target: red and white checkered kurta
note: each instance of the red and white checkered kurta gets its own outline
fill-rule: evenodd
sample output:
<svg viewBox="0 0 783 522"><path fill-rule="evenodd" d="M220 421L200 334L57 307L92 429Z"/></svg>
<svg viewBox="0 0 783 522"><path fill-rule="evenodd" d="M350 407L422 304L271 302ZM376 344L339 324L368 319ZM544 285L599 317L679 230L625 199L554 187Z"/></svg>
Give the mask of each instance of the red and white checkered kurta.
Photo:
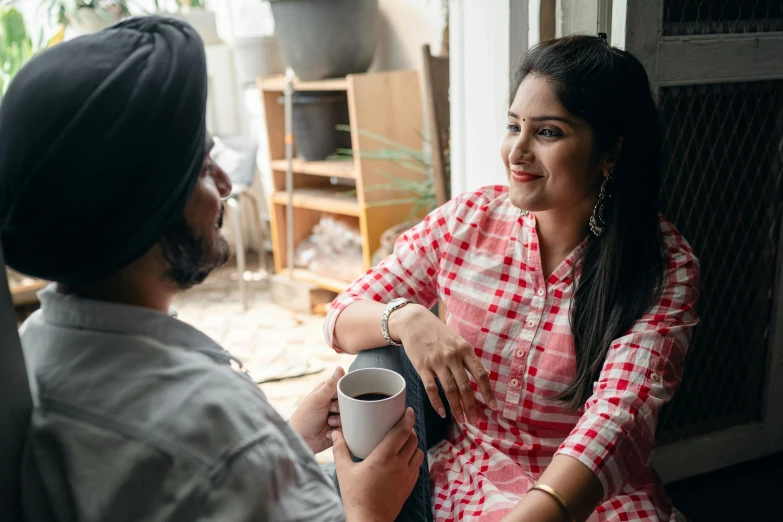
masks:
<svg viewBox="0 0 783 522"><path fill-rule="evenodd" d="M699 288L699 264L689 245L671 224L661 217L661 227L668 263L666 286L659 303L611 346L594 393L581 411L570 411L551 399L571 382L575 374L575 358L569 318L575 277L579 277L583 244L576 248L547 279L542 272L535 216L522 217L508 199L508 189L497 185L453 199L399 239L391 256L357 280L334 303L324 326L327 339L336 350L333 335L337 315L349 304L363 298L384 302L403 296L429 308L442 298L448 311L448 325L472 345L488 372L498 401L498 411L489 410L479 393L479 419L476 426L455 423L447 440L435 447L431 469L435 520L500 520L528 491L557 453L572 456L593 470L603 485L606 497L589 521L675 521L671 504L647 463L653 447L656 423L661 406L670 400L681 379L685 355L697 316L694 308Z"/></svg>

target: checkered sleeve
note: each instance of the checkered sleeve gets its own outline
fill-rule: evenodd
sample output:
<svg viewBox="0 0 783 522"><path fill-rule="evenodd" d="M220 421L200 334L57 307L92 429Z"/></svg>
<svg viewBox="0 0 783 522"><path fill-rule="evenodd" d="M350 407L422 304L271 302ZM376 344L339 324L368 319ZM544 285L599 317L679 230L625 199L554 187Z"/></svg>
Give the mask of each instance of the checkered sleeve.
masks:
<svg viewBox="0 0 783 522"><path fill-rule="evenodd" d="M594 392L586 404L584 414L557 452L577 459L591 469L601 481L606 499L610 498L644 469L652 452L658 415L662 406L670 401L682 378L685 357L693 328L698 322L695 306L699 291L699 265L688 245L679 237L680 244L669 250L667 276L662 298L652 309L635 324L628 334L618 339L611 345L599 379L594 385Z"/></svg>
<svg viewBox="0 0 783 522"><path fill-rule="evenodd" d="M342 293L333 301L324 324L324 334L327 342L337 353L342 352L334 339L334 330L338 316L348 305L360 300L372 300L385 303L395 298L403 297L431 309L438 299L437 277L441 255L445 245L451 240L450 225L456 217L455 210L459 207L461 198L455 198L429 214L424 220L402 235L396 242L392 254L380 263L355 280L346 291Z"/></svg>

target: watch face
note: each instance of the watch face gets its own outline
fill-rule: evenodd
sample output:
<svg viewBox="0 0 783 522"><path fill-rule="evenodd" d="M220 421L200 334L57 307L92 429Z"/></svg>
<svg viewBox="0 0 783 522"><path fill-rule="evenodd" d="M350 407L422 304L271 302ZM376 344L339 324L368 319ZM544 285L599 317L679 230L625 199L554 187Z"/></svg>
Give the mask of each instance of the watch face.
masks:
<svg viewBox="0 0 783 522"><path fill-rule="evenodd" d="M397 306L408 301L404 298L396 298L389 302L389 305L393 306Z"/></svg>

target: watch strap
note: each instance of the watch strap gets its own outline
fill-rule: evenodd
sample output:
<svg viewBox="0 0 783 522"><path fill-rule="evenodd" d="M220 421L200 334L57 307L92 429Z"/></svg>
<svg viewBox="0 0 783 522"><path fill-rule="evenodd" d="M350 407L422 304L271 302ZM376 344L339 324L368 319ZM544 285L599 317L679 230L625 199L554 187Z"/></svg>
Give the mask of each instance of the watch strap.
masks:
<svg viewBox="0 0 783 522"><path fill-rule="evenodd" d="M402 346L402 343L396 341L389 336L388 325L388 321L392 312L412 302L407 299L398 298L393 300L387 304L382 317L381 324L381 331L384 338L388 345L398 346Z"/></svg>

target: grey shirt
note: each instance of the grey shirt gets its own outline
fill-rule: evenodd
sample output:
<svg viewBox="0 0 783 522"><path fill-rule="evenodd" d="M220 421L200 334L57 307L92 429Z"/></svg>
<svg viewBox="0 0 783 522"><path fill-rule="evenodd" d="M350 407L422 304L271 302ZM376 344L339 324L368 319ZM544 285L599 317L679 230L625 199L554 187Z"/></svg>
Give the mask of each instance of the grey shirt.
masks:
<svg viewBox="0 0 783 522"><path fill-rule="evenodd" d="M20 334L36 403L22 471L24 508L28 520L89 521L345 521L340 499L301 438L278 415L252 380L232 367L232 356L203 333L176 319L151 310L62 295L51 286L40 293L42 308L23 324Z"/></svg>

